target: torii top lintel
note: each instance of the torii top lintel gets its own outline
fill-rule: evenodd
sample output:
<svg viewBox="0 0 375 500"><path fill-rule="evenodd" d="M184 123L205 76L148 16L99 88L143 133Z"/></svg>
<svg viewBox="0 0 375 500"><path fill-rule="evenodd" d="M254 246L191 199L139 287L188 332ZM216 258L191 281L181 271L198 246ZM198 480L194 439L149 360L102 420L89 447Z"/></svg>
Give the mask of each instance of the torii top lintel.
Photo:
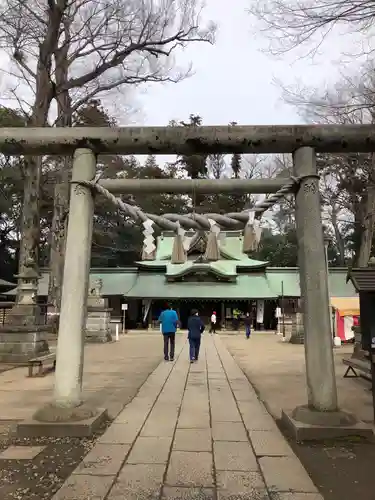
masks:
<svg viewBox="0 0 375 500"><path fill-rule="evenodd" d="M301 147L312 147L318 152L346 153L365 152L375 152L375 125L266 125L258 126L158 127L88 128L84 127L62 128L55 127L35 128L0 128L0 152L7 155L27 154L32 155L70 155L78 148L88 148L99 154L163 154L236 153L291 153Z"/></svg>

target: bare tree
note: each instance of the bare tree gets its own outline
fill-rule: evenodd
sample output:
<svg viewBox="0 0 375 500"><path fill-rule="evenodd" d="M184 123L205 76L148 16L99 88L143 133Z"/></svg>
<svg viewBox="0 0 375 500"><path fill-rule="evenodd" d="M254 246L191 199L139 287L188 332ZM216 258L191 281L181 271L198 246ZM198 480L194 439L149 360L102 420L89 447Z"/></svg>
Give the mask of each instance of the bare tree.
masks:
<svg viewBox="0 0 375 500"><path fill-rule="evenodd" d="M225 177L225 173L227 169L227 165L225 159L225 155L217 153L218 154L212 154L208 156L208 166L207 164L208 176L211 177L211 176L215 179L219 179Z"/></svg>
<svg viewBox="0 0 375 500"><path fill-rule="evenodd" d="M190 74L190 67L180 69L175 65L174 56L178 49L192 42L213 42L215 29L213 25L201 26L200 15L203 5L202 0L49 0L45 3L38 0L4 0L0 8L0 47L9 55L12 65L7 72L14 82L9 89L10 93L30 116L29 124L35 126L47 126L52 101L56 101L58 106L57 125L70 125L73 113L93 97L99 97L112 91L148 82L177 82ZM20 271L30 257L38 261L39 188L40 160L34 159L27 168L23 213L23 240L20 261ZM56 191L56 205L53 231L58 233L52 240L53 248L52 257L60 260L59 265L53 266L53 286L55 290L60 286L64 235L64 221L66 217L68 200L67 177L68 165L64 164L61 169L60 184ZM23 97L29 92L30 100Z"/></svg>
<svg viewBox="0 0 375 500"><path fill-rule="evenodd" d="M360 32L365 36L370 34L374 25L375 11L375 5L373 1L359 0L253 0L250 5L249 11L261 21L266 35L271 41L270 51L277 54L289 51L299 46L312 43L313 51L320 46L327 36L336 26L341 25L352 31Z"/></svg>
<svg viewBox="0 0 375 500"><path fill-rule="evenodd" d="M318 155L318 165L321 177L321 188L322 202L324 206L323 217L331 228L341 263L344 264L348 256L344 242L349 233L354 231L357 242L354 249L354 256L356 264L360 266L366 266L370 256L374 231L375 215L375 155L370 154L330 154ZM375 123L375 93L374 70L372 65L368 63L357 77L344 76L333 89L324 91L317 89L284 89L284 97L287 102L296 106L298 111L303 118L316 123L347 124Z"/></svg>

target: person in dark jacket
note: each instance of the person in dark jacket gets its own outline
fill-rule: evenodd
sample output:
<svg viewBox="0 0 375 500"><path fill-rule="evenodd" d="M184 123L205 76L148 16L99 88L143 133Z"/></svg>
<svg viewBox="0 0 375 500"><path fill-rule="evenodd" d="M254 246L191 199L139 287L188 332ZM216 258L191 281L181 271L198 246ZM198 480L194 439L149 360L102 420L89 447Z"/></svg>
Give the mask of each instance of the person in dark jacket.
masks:
<svg viewBox="0 0 375 500"><path fill-rule="evenodd" d="M248 312L247 312L244 320L246 336L247 339L249 339L251 334L251 328L252 318L250 313Z"/></svg>
<svg viewBox="0 0 375 500"><path fill-rule="evenodd" d="M198 311L194 309L191 313L191 315L188 319L188 338L190 346L190 362L192 363L198 361L201 339L201 335L204 331L205 327L199 315Z"/></svg>

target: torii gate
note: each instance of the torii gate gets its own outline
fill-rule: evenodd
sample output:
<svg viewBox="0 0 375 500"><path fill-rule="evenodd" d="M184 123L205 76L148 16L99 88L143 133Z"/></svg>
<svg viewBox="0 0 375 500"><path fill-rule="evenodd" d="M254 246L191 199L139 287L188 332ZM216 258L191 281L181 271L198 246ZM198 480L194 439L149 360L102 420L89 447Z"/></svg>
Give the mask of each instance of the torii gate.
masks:
<svg viewBox="0 0 375 500"><path fill-rule="evenodd" d="M286 193L294 190L296 199L296 215L301 293L303 303L308 404L297 408L292 415L283 415L292 426L311 424L326 427L350 427L356 422L353 416L339 410L338 406L329 312L328 280L325 258L318 177L315 152L375 152L375 128L371 125L325 126L259 126L108 128L12 128L0 129L0 152L9 155L74 155L69 217L66 246L54 394L51 404L37 412L34 418L44 422L95 419L97 415L82 402L83 344L90 262L95 191L102 193L128 213L144 222L150 219L180 233L181 227L212 229L212 220L219 225L246 225L249 214L210 215L211 223L208 216L181 216L170 214L158 217L140 212L116 199L113 194L128 193L191 193L193 189L197 193L276 193L269 203L273 203ZM141 154L260 153L293 153L294 177L263 180L121 180L101 179L95 183L97 154ZM268 207L258 207L260 213Z"/></svg>

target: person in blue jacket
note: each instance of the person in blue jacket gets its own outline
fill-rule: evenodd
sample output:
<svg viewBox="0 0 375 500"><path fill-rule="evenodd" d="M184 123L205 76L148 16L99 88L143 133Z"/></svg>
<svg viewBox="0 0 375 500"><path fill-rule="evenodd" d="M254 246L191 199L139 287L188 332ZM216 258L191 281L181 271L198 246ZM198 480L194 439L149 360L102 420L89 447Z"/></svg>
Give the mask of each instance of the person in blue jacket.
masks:
<svg viewBox="0 0 375 500"><path fill-rule="evenodd" d="M160 315L158 320L161 325L161 331L163 335L164 345L164 357L165 361L174 361L175 347L175 336L178 325L178 316L175 310L171 306L167 306L167 307Z"/></svg>
<svg viewBox="0 0 375 500"><path fill-rule="evenodd" d="M199 315L198 311L195 309L191 311L191 315L188 319L188 338L190 346L190 362L192 363L198 360L201 341L201 336L205 328L205 327Z"/></svg>

